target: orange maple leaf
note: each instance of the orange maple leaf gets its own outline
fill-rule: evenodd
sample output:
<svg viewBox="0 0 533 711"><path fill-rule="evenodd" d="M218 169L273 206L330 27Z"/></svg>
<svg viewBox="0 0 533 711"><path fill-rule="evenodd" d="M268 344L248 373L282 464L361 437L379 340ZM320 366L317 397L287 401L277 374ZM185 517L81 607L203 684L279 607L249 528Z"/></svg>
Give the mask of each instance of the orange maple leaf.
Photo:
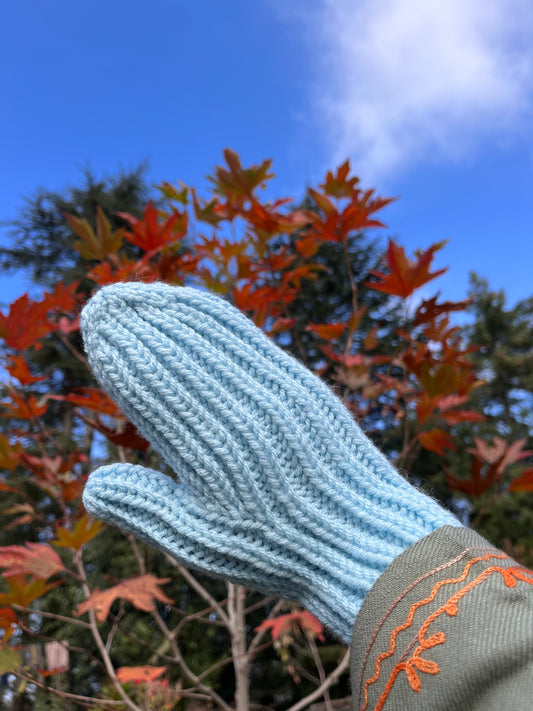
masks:
<svg viewBox="0 0 533 711"><path fill-rule="evenodd" d="M357 195L360 191L358 187L360 180L357 176L350 177L350 161L348 159L337 168L335 173L328 171L323 184L319 186L324 192L324 194L335 198L352 198Z"/></svg>
<svg viewBox="0 0 533 711"><path fill-rule="evenodd" d="M518 492L524 491L533 492L533 466L524 470L519 476L514 479L509 487L509 491Z"/></svg>
<svg viewBox="0 0 533 711"><path fill-rule="evenodd" d="M39 674L44 678L48 678L54 675L62 673L68 671L68 667L56 667L52 669L48 670L43 669L37 665L36 669Z"/></svg>
<svg viewBox="0 0 533 711"><path fill-rule="evenodd" d="M0 629L2 629L4 633L2 639L2 643L4 644L9 641L14 631L17 621L17 617L15 613L12 609L8 608L0 608Z"/></svg>
<svg viewBox="0 0 533 711"><path fill-rule="evenodd" d="M77 550L81 548L99 533L103 525L101 521L91 520L87 514L83 514L76 522L73 527L69 528L61 527L56 527L56 539L52 541L52 546L70 548Z"/></svg>
<svg viewBox="0 0 533 711"><path fill-rule="evenodd" d="M81 280L77 280L67 285L61 281L57 283L52 292L45 292L43 300L43 307L46 307L48 311L52 311L65 314L71 314L81 297L77 292L77 288Z"/></svg>
<svg viewBox="0 0 533 711"><path fill-rule="evenodd" d="M64 215L72 230L80 239L72 245L74 249L80 253L82 257L88 260L95 260L100 261L106 258L109 254L114 253L121 247L125 230L122 228L112 231L111 226L108 220L100 206L98 206L96 217L96 234L87 219L67 214Z"/></svg>
<svg viewBox="0 0 533 711"><path fill-rule="evenodd" d="M96 411L101 414L116 417L122 415L119 409L107 394L97 388L86 387L77 389L76 392L69 395L60 395L48 394L46 398L54 400L70 402L81 407Z"/></svg>
<svg viewBox="0 0 533 711"><path fill-rule="evenodd" d="M50 582L37 578L32 578L28 579L27 575L18 575L10 577L6 577L5 580L8 590L5 592L0 593L0 605L10 605L14 603L26 607L30 605L35 600L43 596L49 591L61 584L62 580L57 580Z"/></svg>
<svg viewBox="0 0 533 711"><path fill-rule="evenodd" d="M47 411L47 403L39 404L34 394L26 398L10 388L9 393L10 401L2 403L3 412L1 416L10 417L17 419L30 420L35 418L39 418Z"/></svg>
<svg viewBox="0 0 533 711"><path fill-rule="evenodd" d="M35 578L46 580L64 569L64 565L56 552L47 544L41 544L30 542L26 542L24 546L15 545L0 547L0 568L5 568L3 576L8 577L26 574L33 576Z"/></svg>
<svg viewBox="0 0 533 711"><path fill-rule="evenodd" d="M266 160L258 165L253 165L248 168L243 168L238 155L230 149L225 149L223 153L228 167L217 166L213 177L209 175L209 180L213 183L214 192L226 199L231 206L236 209L242 208L245 202L253 197L254 192L259 188L264 186L267 180L275 176L269 172L273 160Z"/></svg>
<svg viewBox="0 0 533 711"><path fill-rule="evenodd" d="M20 443L11 444L7 437L0 432L0 469L11 471L17 466L21 459L22 449Z"/></svg>
<svg viewBox="0 0 533 711"><path fill-rule="evenodd" d="M151 255L149 252L140 260L134 261L119 256L115 254L107 260L96 265L87 273L88 277L100 286L108 284L132 280L141 280L147 282L153 281L157 278L148 263Z"/></svg>
<svg viewBox="0 0 533 711"><path fill-rule="evenodd" d="M136 684L150 682L157 679L166 671L167 667L157 667L146 665L147 666L133 667L121 667L117 669L116 674L118 681L123 684L132 683Z"/></svg>
<svg viewBox="0 0 533 711"><path fill-rule="evenodd" d="M25 359L22 354L16 355L11 354L9 357L9 361L6 367L7 370L11 376L17 379L22 386L29 385L46 379L49 376L33 376Z"/></svg>
<svg viewBox="0 0 533 711"><path fill-rule="evenodd" d="M305 330L311 332L320 338L327 340L339 338L343 334L347 327L347 323L314 324L312 323L307 326Z"/></svg>
<svg viewBox="0 0 533 711"><path fill-rule="evenodd" d="M91 609L96 610L96 617L99 622L106 620L113 602L118 598L127 600L133 604L136 608L149 613L155 609L154 599L169 604L174 601L168 598L158 586L170 581L170 578L159 579L149 574L126 580L104 591L94 590L90 597L78 606L74 614L79 616Z"/></svg>

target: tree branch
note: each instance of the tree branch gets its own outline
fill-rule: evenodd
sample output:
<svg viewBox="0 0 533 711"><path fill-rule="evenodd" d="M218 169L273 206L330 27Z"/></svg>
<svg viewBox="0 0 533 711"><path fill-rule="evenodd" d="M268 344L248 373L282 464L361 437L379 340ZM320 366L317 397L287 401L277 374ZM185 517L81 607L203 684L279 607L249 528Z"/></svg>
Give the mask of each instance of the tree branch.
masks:
<svg viewBox="0 0 533 711"><path fill-rule="evenodd" d="M349 666L350 651L347 649L337 667L327 676L322 684L314 691L286 710L289 711L300 711L310 705L314 701L320 698L331 686L337 682L340 677Z"/></svg>
<svg viewBox="0 0 533 711"><path fill-rule="evenodd" d="M228 616L221 605L196 579L186 568L168 554L165 555L167 559L179 572L179 573L194 590L207 602L211 605L225 625L228 626L230 623Z"/></svg>
<svg viewBox="0 0 533 711"><path fill-rule="evenodd" d="M113 621L112 627L107 637L105 645L105 649L109 654L111 647L112 643L125 610L124 599L121 599L119 603L119 612L115 617Z"/></svg>
<svg viewBox="0 0 533 711"><path fill-rule="evenodd" d="M259 630L256 634L252 640L248 648L248 653L251 655L256 651L259 644L266 632L266 630ZM286 603L284 600L279 600L269 613L265 620L272 619L282 608Z"/></svg>
<svg viewBox="0 0 533 711"><path fill-rule="evenodd" d="M50 612L23 606L16 603L11 603L11 607L15 610L32 614L36 614L45 617L66 622L70 624L90 629L91 628L90 624L77 619Z"/></svg>
<svg viewBox="0 0 533 711"><path fill-rule="evenodd" d="M246 589L239 585L227 582L228 596L228 602L227 606L229 621L228 629L230 633L232 653L236 684L235 695L235 705L236 711L249 711L249 676L250 654L247 648L245 614Z"/></svg>
<svg viewBox="0 0 533 711"><path fill-rule="evenodd" d="M316 667L318 672L321 686L325 683L326 675L315 641L311 635L307 634L306 636L313 658ZM333 711L331 701L329 694L329 688L326 688L323 693L326 711Z"/></svg>
<svg viewBox="0 0 533 711"><path fill-rule="evenodd" d="M17 670L10 673L25 681L59 697L71 700L79 704L88 708L94 708L95 704L101 705L105 705L110 707L123 706L124 701L102 699L74 694L56 689L45 684L35 679L29 675L27 675Z"/></svg>
<svg viewBox="0 0 533 711"><path fill-rule="evenodd" d="M189 668L184 659L173 635L162 618L157 609L150 613L160 629L169 641L175 657L175 661L191 682L201 691L207 695L225 711L233 711L232 707L223 700L213 689L202 683L199 677Z"/></svg>
<svg viewBox="0 0 533 711"><path fill-rule="evenodd" d="M103 660L107 672L115 689L125 704L133 711L143 711L140 707L135 704L125 692L116 675L115 670L98 629L95 612L92 608L88 612L90 626L92 634ZM90 598L91 592L87 579L81 556L81 550L74 553L74 562L82 583L82 588L86 599Z"/></svg>

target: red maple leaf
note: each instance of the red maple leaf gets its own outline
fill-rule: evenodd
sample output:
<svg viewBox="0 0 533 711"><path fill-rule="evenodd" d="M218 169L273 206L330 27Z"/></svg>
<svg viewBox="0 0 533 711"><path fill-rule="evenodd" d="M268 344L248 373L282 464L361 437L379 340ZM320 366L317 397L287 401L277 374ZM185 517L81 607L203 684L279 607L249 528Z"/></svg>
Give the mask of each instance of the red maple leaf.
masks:
<svg viewBox="0 0 533 711"><path fill-rule="evenodd" d="M439 428L435 428L433 429L419 434L418 438L424 449L434 452L442 456L446 455L444 450L448 449L457 450L457 447L449 433Z"/></svg>
<svg viewBox="0 0 533 711"><path fill-rule="evenodd" d="M138 431L131 421L127 420L123 427L111 428L105 425L100 421L89 418L79 411L77 411L78 416L85 422L103 435L112 442L117 445L139 450L144 452L149 447L149 443Z"/></svg>
<svg viewBox="0 0 533 711"><path fill-rule="evenodd" d="M70 402L81 407L96 411L101 414L115 417L120 416L121 413L119 409L107 394L96 388L85 387L87 388L79 388L76 392L69 395L60 395L48 394L46 398L54 400Z"/></svg>
<svg viewBox="0 0 533 711"><path fill-rule="evenodd" d="M27 292L10 304L8 315L0 314L0 337L4 338L7 346L17 350L24 350L33 346L40 348L39 339L54 331L56 326L46 320L49 309L49 304L46 300L39 302L30 301Z"/></svg>
<svg viewBox="0 0 533 711"><path fill-rule="evenodd" d="M475 497L479 497L501 479L501 475L499 471L498 462L491 464L483 474L483 462L478 459L473 459L471 466L471 476L470 480L460 479L454 476L445 468L446 478L448 484L450 488Z"/></svg>
<svg viewBox="0 0 533 711"><path fill-rule="evenodd" d="M445 313L464 310L468 305L472 303L472 298L466 299L458 302L446 301L437 304L438 294L430 299L423 300L417 309L414 316L413 325L417 326L430 321Z"/></svg>
<svg viewBox="0 0 533 711"><path fill-rule="evenodd" d="M514 479L509 487L509 491L518 492L524 491L533 492L533 466L524 470L519 476Z"/></svg>
<svg viewBox="0 0 533 711"><path fill-rule="evenodd" d="M129 223L133 231L124 233L125 238L148 253L153 253L158 250L181 239L187 230L187 214L176 211L161 223L159 219L159 213L150 200L141 220L127 213L120 212L116 213Z"/></svg>
<svg viewBox="0 0 533 711"><path fill-rule="evenodd" d="M11 376L17 379L21 385L30 385L45 379L49 376L33 376L23 355L19 354L20 355L9 355L9 362L6 367Z"/></svg>
<svg viewBox="0 0 533 711"><path fill-rule="evenodd" d="M441 249L447 242L443 241L433 245L424 252L415 252L416 260L407 259L404 248L396 244L393 240L389 239L388 249L386 254L385 261L390 273L386 274L376 271L370 273L382 281L378 282L370 282L365 284L373 289L406 299L418 288L446 272L446 268L433 272L429 271L435 252Z"/></svg>
<svg viewBox="0 0 533 711"><path fill-rule="evenodd" d="M498 474L501 474L509 465L527 457L533 454L532 450L522 450L527 441L527 438L522 438L511 443L506 442L502 437L494 436L491 445L477 437L473 438L477 447L466 450L482 461L492 465L496 465Z"/></svg>
<svg viewBox="0 0 533 711"><path fill-rule="evenodd" d="M296 629L306 630L317 637L322 641L324 640L322 623L313 615L307 611L300 611L279 616L272 619L266 620L256 628L256 631L266 630L270 629L273 641L279 639L282 635L289 634L295 630L294 625L296 624Z"/></svg>
<svg viewBox="0 0 533 711"><path fill-rule="evenodd" d="M10 400L2 404L3 411L2 416L25 420L38 419L47 411L47 403L39 404L34 395L26 397L13 390L8 390L9 394Z"/></svg>

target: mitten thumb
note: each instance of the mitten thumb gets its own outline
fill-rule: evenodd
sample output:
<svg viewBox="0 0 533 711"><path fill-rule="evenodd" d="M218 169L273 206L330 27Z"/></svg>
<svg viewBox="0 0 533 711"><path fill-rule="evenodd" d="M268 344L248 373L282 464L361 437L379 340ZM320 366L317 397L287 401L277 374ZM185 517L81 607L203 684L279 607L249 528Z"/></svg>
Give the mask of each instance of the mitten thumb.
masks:
<svg viewBox="0 0 533 711"><path fill-rule="evenodd" d="M188 487L159 472L137 465L116 463L99 468L91 474L83 493L83 503L89 513L128 532L170 554L188 566L220 576L226 576L229 561L224 555L224 535L220 538L221 529L220 516L208 510L197 501Z"/></svg>
<svg viewBox="0 0 533 711"><path fill-rule="evenodd" d="M197 497L187 484L178 483L159 472L136 465L116 463L96 469L90 476L83 493L83 503L90 514L112 524L169 554L186 566L219 578L287 597L297 599L296 591L309 580L308 563L295 564L294 560L286 555L287 546L294 545L278 533L273 535L269 528L255 521L236 519Z"/></svg>

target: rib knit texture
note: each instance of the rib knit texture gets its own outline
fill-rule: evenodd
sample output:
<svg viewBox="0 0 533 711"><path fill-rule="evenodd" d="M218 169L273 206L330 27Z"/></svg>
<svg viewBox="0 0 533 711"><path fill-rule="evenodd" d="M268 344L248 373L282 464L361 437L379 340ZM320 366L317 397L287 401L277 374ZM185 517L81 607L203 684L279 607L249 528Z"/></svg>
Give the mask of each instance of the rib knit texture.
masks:
<svg viewBox="0 0 533 711"><path fill-rule="evenodd" d="M97 469L90 477L82 497L88 512L139 536L192 568L301 603L348 643L356 615L371 587L388 565L409 546L443 525L461 526L451 514L407 483L362 432L346 409L325 384L265 336L251 321L221 298L195 289L161 284L124 283L103 287L84 308L81 323L88 359L99 382L175 472L179 481L140 466L114 464Z"/></svg>

